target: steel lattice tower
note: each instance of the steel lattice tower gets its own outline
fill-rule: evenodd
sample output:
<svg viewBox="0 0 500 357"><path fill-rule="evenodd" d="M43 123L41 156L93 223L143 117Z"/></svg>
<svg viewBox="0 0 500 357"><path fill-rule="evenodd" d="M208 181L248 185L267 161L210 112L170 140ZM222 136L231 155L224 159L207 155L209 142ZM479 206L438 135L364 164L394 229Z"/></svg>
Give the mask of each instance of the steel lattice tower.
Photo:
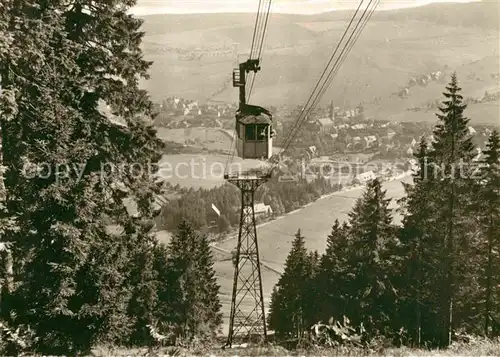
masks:
<svg viewBox="0 0 500 357"><path fill-rule="evenodd" d="M248 342L265 342L267 334L260 265L254 208L254 194L258 187L268 180L269 175L257 172L251 174L239 174L230 176L226 175L227 181L235 185L240 189L242 202L241 209L240 223L237 246L233 262L235 267L231 307L229 333L226 345L230 347L236 339Z"/></svg>

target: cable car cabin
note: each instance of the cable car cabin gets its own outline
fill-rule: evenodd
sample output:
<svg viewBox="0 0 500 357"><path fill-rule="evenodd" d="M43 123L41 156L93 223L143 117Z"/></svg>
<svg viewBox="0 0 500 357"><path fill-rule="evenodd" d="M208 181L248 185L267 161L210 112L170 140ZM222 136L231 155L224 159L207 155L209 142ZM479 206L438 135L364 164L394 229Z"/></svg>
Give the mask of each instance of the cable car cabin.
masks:
<svg viewBox="0 0 500 357"><path fill-rule="evenodd" d="M272 139L274 135L272 127L272 115L265 109L257 106L249 105L244 105L243 110L238 110L236 117L237 147L238 156L244 159L269 159L272 155Z"/></svg>

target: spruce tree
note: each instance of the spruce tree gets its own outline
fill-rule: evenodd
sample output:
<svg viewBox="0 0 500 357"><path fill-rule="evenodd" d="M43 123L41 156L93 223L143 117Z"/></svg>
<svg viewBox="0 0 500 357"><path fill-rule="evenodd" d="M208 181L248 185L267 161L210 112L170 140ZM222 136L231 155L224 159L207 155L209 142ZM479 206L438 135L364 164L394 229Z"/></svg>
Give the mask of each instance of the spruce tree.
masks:
<svg viewBox="0 0 500 357"><path fill-rule="evenodd" d="M169 285L170 274L169 255L170 246L159 242L154 249L154 261L153 266L157 280L157 284L156 297L157 303L154 311L153 322L151 326L155 328L157 332L168 337L173 340L175 339L174 326L171 322L171 318L172 310L170 305L176 295L172 295L171 287ZM169 342L174 342L170 340Z"/></svg>
<svg viewBox="0 0 500 357"><path fill-rule="evenodd" d="M391 212L389 208L390 199L386 199L379 180L376 179L369 183L362 197L358 199L352 211L349 215L349 226L350 252L347 269L353 278L349 280L349 290L348 294L352 305L349 309L353 320L357 324L364 323L370 333L376 334L390 328L395 296L391 276L391 263L392 259L390 247L396 239L396 231L392 223Z"/></svg>
<svg viewBox="0 0 500 357"><path fill-rule="evenodd" d="M184 343L190 343L196 338L213 337L219 327L222 317L220 313L220 303L218 298L219 288L216 282L212 259L206 237L200 236L186 220L179 225L177 232L170 243L167 261L168 271L167 284L169 288L167 300L169 307L169 321L173 328L172 334Z"/></svg>
<svg viewBox="0 0 500 357"><path fill-rule="evenodd" d="M128 345L137 346L151 345L156 342L151 334L149 326L153 324L155 320L154 315L157 304L158 284L161 283L158 279L157 272L154 267L155 261L155 252L157 243L153 242L149 245L142 245L137 241L142 250L136 253L131 261L131 273L127 283L131 288L131 298L128 308L128 314L134 324L128 340ZM147 235L154 226L150 224L140 228L142 234Z"/></svg>
<svg viewBox="0 0 500 357"><path fill-rule="evenodd" d="M482 249L483 255L486 259L483 263L485 280L482 285L484 286L484 335L490 336L491 319L491 315L500 308L500 267L500 139L498 131L494 130L489 138L482 162L481 173L482 183L477 198L478 208L476 212L480 218L482 230L486 238Z"/></svg>
<svg viewBox="0 0 500 357"><path fill-rule="evenodd" d="M220 287L217 283L214 267L214 263L209 244L206 236L203 235L198 238L196 252L196 259L202 311L202 315L197 316L201 321L198 334L203 338L214 338L219 331L222 321L221 305L219 299L219 291Z"/></svg>
<svg viewBox="0 0 500 357"><path fill-rule="evenodd" d="M318 287L318 295L317 299L319 312L318 317L322 322L329 321L331 317L338 321L344 316L350 315L347 309L349 301L348 290L348 281L350 274L347 264L347 258L349 254L348 228L346 224L341 225L337 219L332 227L332 231L327 238L327 244L325 252L320 259L318 276L315 282Z"/></svg>
<svg viewBox="0 0 500 357"><path fill-rule="evenodd" d="M274 334L278 340L282 340L286 338L289 332L286 327L289 322L288 315L284 312L286 311L286 307L283 300L283 296L280 292L277 285L273 287L270 299L270 303L269 312L267 316L267 323L270 330L274 330Z"/></svg>
<svg viewBox="0 0 500 357"><path fill-rule="evenodd" d="M305 296L306 306L304 315L305 327L307 328L318 321L318 297L321 292L321 290L316 283L318 279L319 271L320 256L318 251L313 251L308 253L308 257L307 261L306 272L308 282L306 286Z"/></svg>
<svg viewBox="0 0 500 357"><path fill-rule="evenodd" d="M434 140L432 153L434 166L439 182L435 197L439 207L437 213L444 227L442 238L445 242L444 261L446 265L446 276L441 285L443 290L441 304L442 314L441 329L442 327L441 345L447 345L451 343L454 317L458 322L467 316L467 307L463 306L470 297L462 297L466 300L456 299L458 287L466 287L468 283L472 283L471 278L466 276L471 271L470 267L465 268L473 253L470 227L472 223L470 218L471 199L470 194L473 183L471 179L471 161L474 156L474 148L468 128L469 120L463 114L466 106L460 93L461 89L458 85L457 77L454 73L444 94L445 98L437 116L440 121L434 131Z"/></svg>
<svg viewBox="0 0 500 357"><path fill-rule="evenodd" d="M41 353L56 354L71 354L88 351L93 343L104 342L124 343L137 317L128 315L132 293L133 262L138 260L153 239L150 229L143 231L141 227L149 225L154 214L153 199L159 188L150 174L156 172L153 166L160 158L162 145L149 121L151 106L147 93L139 88L139 77L146 78L150 63L142 59L140 26L142 22L126 12L136 1L123 0L103 3L85 0L70 5L60 2L37 2L22 0L3 2L0 8L0 28L6 41L5 46L0 46L0 120L3 162L7 169L4 178L8 215L19 218L19 231L6 232L7 238L15 243L14 254L19 282L15 295L17 322L29 324L38 336L36 349ZM118 234L109 234L103 222L103 214L123 228ZM137 203L138 217L132 217L122 201L127 195ZM124 125L117 125L100 109L107 104L115 116L122 118ZM117 184L121 183L127 188L125 193Z"/></svg>
<svg viewBox="0 0 500 357"><path fill-rule="evenodd" d="M422 138L420 142L419 149L415 156L418 162L418 169L413 175L413 184L403 184L407 195L399 201L403 215L403 228L401 234L401 255L404 259L400 271L401 278L397 283L401 293L398 306L400 314L400 320L409 332L411 341L418 346L425 342L432 342L436 337L435 327L438 322L435 307L439 302L440 289L436 289L442 280L443 269L441 253L444 249L442 242L439 238L439 221L437 221L436 206L434 202L434 195L437 188L431 161L426 140Z"/></svg>
<svg viewBox="0 0 500 357"><path fill-rule="evenodd" d="M313 322L307 321L307 313L310 303L308 293L312 283L311 276L311 260L305 247L305 240L299 229L292 244L292 248L286 259L284 271L279 280L271 303L272 308L269 318L269 327L279 336L297 338L302 338L306 329Z"/></svg>

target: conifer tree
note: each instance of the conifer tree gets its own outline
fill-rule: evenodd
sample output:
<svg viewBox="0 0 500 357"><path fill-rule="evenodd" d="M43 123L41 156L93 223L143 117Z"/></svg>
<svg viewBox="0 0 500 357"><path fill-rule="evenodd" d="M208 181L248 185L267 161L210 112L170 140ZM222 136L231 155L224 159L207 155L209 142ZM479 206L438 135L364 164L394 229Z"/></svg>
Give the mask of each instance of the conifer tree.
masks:
<svg viewBox="0 0 500 357"><path fill-rule="evenodd" d="M486 238L482 254L486 259L483 270L485 278L484 287L484 335L490 336L491 318L491 314L500 308L500 214L500 139L498 131L494 130L490 135L482 164L481 172L480 176L483 180L479 193L477 196L478 208L477 212L481 222L482 230Z"/></svg>
<svg viewBox="0 0 500 357"><path fill-rule="evenodd" d="M350 309L352 318L356 324L363 322L370 333L382 332L389 328L393 311L393 306L395 297L391 277L391 252L389 248L396 238L396 231L392 223L392 217L389 207L390 199L386 199L379 180L376 179L369 183L362 197L358 199L352 211L349 215L349 226L350 252L348 266L348 271L353 277L349 285L349 297L352 305Z"/></svg>
<svg viewBox="0 0 500 357"><path fill-rule="evenodd" d="M142 250L137 252L131 261L132 268L128 283L131 288L131 299L129 303L128 314L131 318L134 324L131 334L128 340L128 345L135 346L139 346L150 345L156 342L151 334L149 326L153 325L155 320L154 316L158 303L158 284L162 282L158 280L157 272L154 267L155 261L155 255L157 243L153 242L149 245L141 245L139 241L138 243ZM154 229L151 224L141 228L141 233L147 235L149 230Z"/></svg>
<svg viewBox="0 0 500 357"><path fill-rule="evenodd" d="M270 329L274 330L277 335L287 337L302 338L306 329L311 322L307 320L307 313L310 302L308 299L308 291L312 285L311 276L311 261L305 246L305 241L299 229L292 244L292 248L286 260L284 271L279 280L276 287L271 304L272 308L269 318Z"/></svg>
<svg viewBox="0 0 500 357"><path fill-rule="evenodd" d="M4 178L7 208L10 216L19 217L19 231L9 231L6 238L15 243L14 254L19 282L16 294L17 323L29 324L39 338L35 347L39 352L51 354L70 354L88 351L94 342L124 342L136 320L128 314L133 291L130 285L133 263L153 240L150 230L142 231L140 227L149 225L154 214L153 199L160 187L153 181L154 165L160 157L162 145L149 121L151 106L147 93L139 88L139 77L147 78L149 63L142 58L140 26L142 22L126 12L136 1L99 2L84 0L70 5L60 2L37 3L27 0L2 2L0 9L0 27L7 45L0 47L0 120L3 162L7 168ZM103 214L123 228L120 234L109 234L103 222ZM132 217L122 201L127 196L137 203L138 217ZM107 106L125 124L117 126L101 109ZM121 183L127 188L125 193L117 184Z"/></svg>
<svg viewBox="0 0 500 357"><path fill-rule="evenodd" d="M167 284L169 288L167 301L169 306L169 322L173 327L175 336L186 343L190 343L196 338L203 338L213 336L221 322L220 305L218 297L219 288L216 282L212 259L206 238L196 233L187 221L183 221L180 225L169 246Z"/></svg>
<svg viewBox="0 0 500 357"><path fill-rule="evenodd" d="M306 328L318 321L318 297L321 292L321 290L316 283L317 279L318 281L320 256L318 251L313 251L308 253L308 257L307 261L306 272L308 283L306 286L305 297L306 304L305 315L304 319L306 323Z"/></svg>
<svg viewBox="0 0 500 357"><path fill-rule="evenodd" d="M401 278L398 284L402 294L399 304L401 321L410 333L410 339L419 347L423 342L433 341L436 337L436 332L433 327L437 325L435 305L439 303L439 295L440 291L436 288L442 280L443 267L440 254L444 248L438 235L439 223L436 219L436 208L434 202L434 193L437 188L432 168L432 159L429 155L427 142L423 137L419 145L419 149L415 156L418 162L418 169L413 175L413 184L403 184L407 195L399 201L404 216L401 238L402 243L401 254L405 259L401 268Z"/></svg>
<svg viewBox="0 0 500 357"><path fill-rule="evenodd" d="M160 243L154 246L154 261L153 266L157 280L157 284L156 297L157 303L155 307L152 326L161 334L173 339L175 338L174 326L171 322L171 315L172 313L170 304L176 296L171 294L171 288L169 285L170 274L169 255L170 246Z"/></svg>
<svg viewBox="0 0 500 357"><path fill-rule="evenodd" d="M349 301L348 290L348 280L350 275L348 269L347 262L347 258L349 254L348 233L348 229L347 224L341 225L337 219L332 227L332 231L327 238L327 244L325 252L320 259L318 276L315 282L318 287L319 294L317 299L319 312L319 320L328 322L330 318L340 321L344 315L349 316L347 309Z"/></svg>
<svg viewBox="0 0 500 357"><path fill-rule="evenodd" d="M214 338L219 330L222 323L221 305L219 299L219 291L220 287L217 283L217 280L215 274L213 258L211 253L209 244L206 236L203 235L198 238L197 244L196 259L198 275L201 300L202 312L203 315L197 317L202 321L201 325L202 329L199 329L199 334L204 338Z"/></svg>
<svg viewBox="0 0 500 357"><path fill-rule="evenodd" d="M270 299L270 303L269 312L267 316L267 323L270 330L274 330L274 333L277 338L282 340L286 338L289 332L285 327L289 322L288 315L284 313L286 310L286 306L284 305L283 296L284 295L280 294L279 288L276 284L273 288Z"/></svg>
<svg viewBox="0 0 500 357"><path fill-rule="evenodd" d="M467 286L466 279L465 261L460 262L460 258L464 259L473 252L470 232L471 220L470 213L471 203L470 190L473 184L471 177L471 161L474 156L474 147L468 129L469 120L463 114L466 106L460 93L461 89L458 85L457 76L453 74L450 83L446 88L447 92L443 93L445 97L437 115L440 121L434 131L434 140L432 153L434 167L438 175L439 185L435 197L439 208L437 214L444 226L442 239L445 243L444 259L446 266L446 277L441 285L443 289L441 306L442 310L442 317L441 326L442 330L441 345L447 345L451 343L452 332L454 323L453 316L457 317L464 313L459 307L468 301L455 300L458 286ZM453 314L454 306L456 310Z"/></svg>

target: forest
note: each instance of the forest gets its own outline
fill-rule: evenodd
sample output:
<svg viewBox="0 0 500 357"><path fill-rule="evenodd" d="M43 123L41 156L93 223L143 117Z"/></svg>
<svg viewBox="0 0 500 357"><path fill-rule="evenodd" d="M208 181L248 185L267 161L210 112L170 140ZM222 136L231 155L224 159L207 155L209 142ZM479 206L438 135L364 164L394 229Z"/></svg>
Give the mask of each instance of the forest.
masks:
<svg viewBox="0 0 500 357"><path fill-rule="evenodd" d="M440 121L434 130L435 142L429 143L422 139L416 157L420 166L413 176L413 184L405 184L406 196L399 201L404 218L402 227L393 225L389 202L378 180L372 180L350 214L347 222L334 222L331 233L327 238L327 248L323 255L305 250L305 237L298 231L287 259L284 272L273 292L269 325L279 339L306 340L311 337L310 328L321 321L325 327L319 337L322 344L355 343L366 343L372 339L381 338L395 345L446 347L462 335L500 336L500 139L498 131L494 131L489 140L481 162L473 162L474 147L467 129L468 121L457 80L454 75L446 90L437 115Z"/></svg>
<svg viewBox="0 0 500 357"><path fill-rule="evenodd" d="M0 215L0 355L87 355L100 346L153 349L162 346L213 346L222 326L222 312L213 254L203 228L212 220L206 211L212 201L226 210L238 205L238 197L233 188L223 187L209 191L188 192L174 212L155 208L155 198L162 193L163 184L137 166L158 163L165 149L153 126L153 105L147 92L140 88L140 80L147 79L151 63L143 58L141 20L128 13L135 0L100 1L84 0L76 2L19 0L0 3L0 120L2 175ZM405 218L403 227L393 226L380 183L373 180L345 223L334 222L325 255L306 251L299 231L281 279L273 292L269 325L278 342L292 339L327 345L329 339L310 332L318 323L351 326L360 336L360 343L366 345L381 337L409 346L449 346L459 333L492 337L498 333L500 287L500 203L499 134L494 131L479 166L472 162L474 147L468 135L466 115L457 78L453 77L444 94L433 144L422 141L417 156L420 168L401 203ZM290 185L271 182L260 197L279 212L290 210L336 188L323 183ZM160 244L155 237L159 215L168 228L175 224L175 233L168 245ZM122 117L124 125L116 124L99 108L108 104L114 116ZM124 198L135 200L138 214L130 214ZM119 229L108 230L110 223Z"/></svg>
<svg viewBox="0 0 500 357"><path fill-rule="evenodd" d="M162 230L175 231L179 223L184 219L188 220L195 229L204 232L215 231L219 233L226 233L238 227L241 202L241 194L237 188L229 183L225 185L206 190L202 188L197 190L178 187L172 189L179 194L179 197L172 200L162 207L162 211L156 220L158 229ZM321 178L308 183L305 179L290 183L279 182L279 173L270 180L256 193L255 201L264 203L272 208L272 217L257 217L258 220L272 218L290 212L316 200L322 196L340 190L342 185L332 184L328 180ZM212 209L212 204L219 209L220 215Z"/></svg>

